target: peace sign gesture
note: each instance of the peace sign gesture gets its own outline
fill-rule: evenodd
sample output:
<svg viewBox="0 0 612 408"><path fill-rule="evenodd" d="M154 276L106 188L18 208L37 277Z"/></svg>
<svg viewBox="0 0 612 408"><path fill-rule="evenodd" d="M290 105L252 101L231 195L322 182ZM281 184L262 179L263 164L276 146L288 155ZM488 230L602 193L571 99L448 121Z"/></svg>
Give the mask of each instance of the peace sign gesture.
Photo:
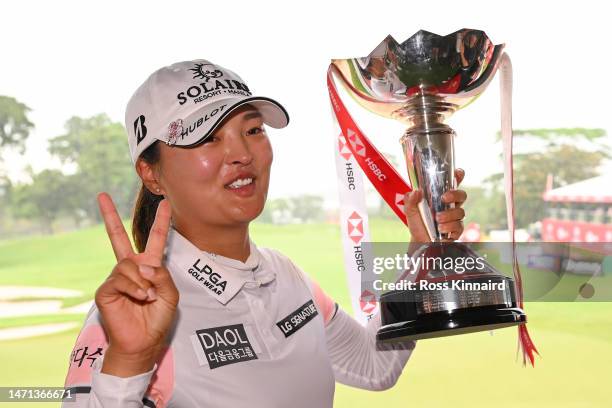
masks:
<svg viewBox="0 0 612 408"><path fill-rule="evenodd" d="M109 338L109 346L105 354L102 372L123 377L139 374L151 370L164 344L164 341L174 319L179 295L169 272L162 264L163 254L170 223L171 211L167 200L162 200L159 204L154 222L149 235L145 251L137 254L132 246L111 198L107 193L100 193L97 198L99 206L117 262L110 275L96 291L95 301L102 317L104 328Z"/></svg>

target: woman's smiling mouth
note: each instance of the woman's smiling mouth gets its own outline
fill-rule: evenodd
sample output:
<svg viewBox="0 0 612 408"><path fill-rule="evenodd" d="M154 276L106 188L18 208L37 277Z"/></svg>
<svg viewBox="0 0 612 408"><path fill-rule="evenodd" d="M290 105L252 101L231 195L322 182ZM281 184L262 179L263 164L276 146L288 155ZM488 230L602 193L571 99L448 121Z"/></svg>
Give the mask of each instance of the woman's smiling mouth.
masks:
<svg viewBox="0 0 612 408"><path fill-rule="evenodd" d="M225 184L224 187L234 193L242 197L247 197L253 195L255 191L255 184L256 180L255 176L251 173L245 172L241 172L230 179L231 181Z"/></svg>

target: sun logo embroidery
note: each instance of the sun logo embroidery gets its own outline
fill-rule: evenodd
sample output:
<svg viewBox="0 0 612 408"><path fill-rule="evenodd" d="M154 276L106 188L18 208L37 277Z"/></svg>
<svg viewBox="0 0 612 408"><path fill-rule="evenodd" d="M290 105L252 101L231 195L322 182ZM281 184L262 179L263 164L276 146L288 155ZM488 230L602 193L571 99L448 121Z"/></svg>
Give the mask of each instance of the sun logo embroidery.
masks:
<svg viewBox="0 0 612 408"><path fill-rule="evenodd" d="M372 293L364 289L360 296L360 307L362 311L366 314L370 314L376 309L377 305L376 296Z"/></svg>
<svg viewBox="0 0 612 408"><path fill-rule="evenodd" d="M348 237L356 244L358 244L364 236L363 221L362 217L355 211L349 216L347 221Z"/></svg>
<svg viewBox="0 0 612 408"><path fill-rule="evenodd" d="M352 154L350 150L346 144L346 140L343 134L341 133L340 132L338 139L339 152L342 158L343 157L347 162L350 158Z"/></svg>
<svg viewBox="0 0 612 408"><path fill-rule="evenodd" d="M205 79L205 83L206 82L213 78L219 78L224 74L220 70L216 69L214 71L206 70L205 71L203 67L206 65L213 65L211 64L195 64L195 68L190 68L194 73L193 79Z"/></svg>
<svg viewBox="0 0 612 408"><path fill-rule="evenodd" d="M350 129L347 129L348 141L351 145L356 153L361 156L364 157L366 156L366 152L365 147L354 131Z"/></svg>

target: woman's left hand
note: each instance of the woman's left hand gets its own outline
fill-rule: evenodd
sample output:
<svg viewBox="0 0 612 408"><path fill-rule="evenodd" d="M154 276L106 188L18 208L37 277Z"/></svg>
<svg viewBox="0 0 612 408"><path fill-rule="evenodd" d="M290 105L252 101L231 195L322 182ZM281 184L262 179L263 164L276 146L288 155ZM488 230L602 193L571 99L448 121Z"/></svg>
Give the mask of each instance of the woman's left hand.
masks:
<svg viewBox="0 0 612 408"><path fill-rule="evenodd" d="M447 204L455 203L455 207L436 214L436 220L438 224L439 231L447 234L447 238L443 241L454 241L460 237L464 229L463 222L465 215L463 208L461 208L467 197L467 193L462 190L450 190L442 195L442 201ZM430 237L418 211L418 204L423 198L422 190L416 190L407 193L404 199L405 207L405 213L407 217L408 227L411 233L411 241L416 242L423 243L431 241ZM455 169L455 175L458 187L465 175L464 169Z"/></svg>

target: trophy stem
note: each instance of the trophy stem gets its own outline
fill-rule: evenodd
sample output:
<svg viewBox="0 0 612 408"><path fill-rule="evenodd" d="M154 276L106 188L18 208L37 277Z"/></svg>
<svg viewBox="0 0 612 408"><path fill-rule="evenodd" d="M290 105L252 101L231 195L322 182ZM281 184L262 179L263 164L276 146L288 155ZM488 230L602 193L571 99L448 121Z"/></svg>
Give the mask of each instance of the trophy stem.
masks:
<svg viewBox="0 0 612 408"><path fill-rule="evenodd" d="M438 225L435 217L437 213L452 207L448 204L444 204L441 197L446 191L456 188L454 172L454 141L455 131L443 122L445 118L456 110L457 105L447 102L440 96L431 94L419 93L410 98L404 106L393 113L395 118L411 124L400 141L403 146L409 178L414 189L421 188L425 199L419 204L419 211L432 241L437 242L441 241L447 237L438 230Z"/></svg>

